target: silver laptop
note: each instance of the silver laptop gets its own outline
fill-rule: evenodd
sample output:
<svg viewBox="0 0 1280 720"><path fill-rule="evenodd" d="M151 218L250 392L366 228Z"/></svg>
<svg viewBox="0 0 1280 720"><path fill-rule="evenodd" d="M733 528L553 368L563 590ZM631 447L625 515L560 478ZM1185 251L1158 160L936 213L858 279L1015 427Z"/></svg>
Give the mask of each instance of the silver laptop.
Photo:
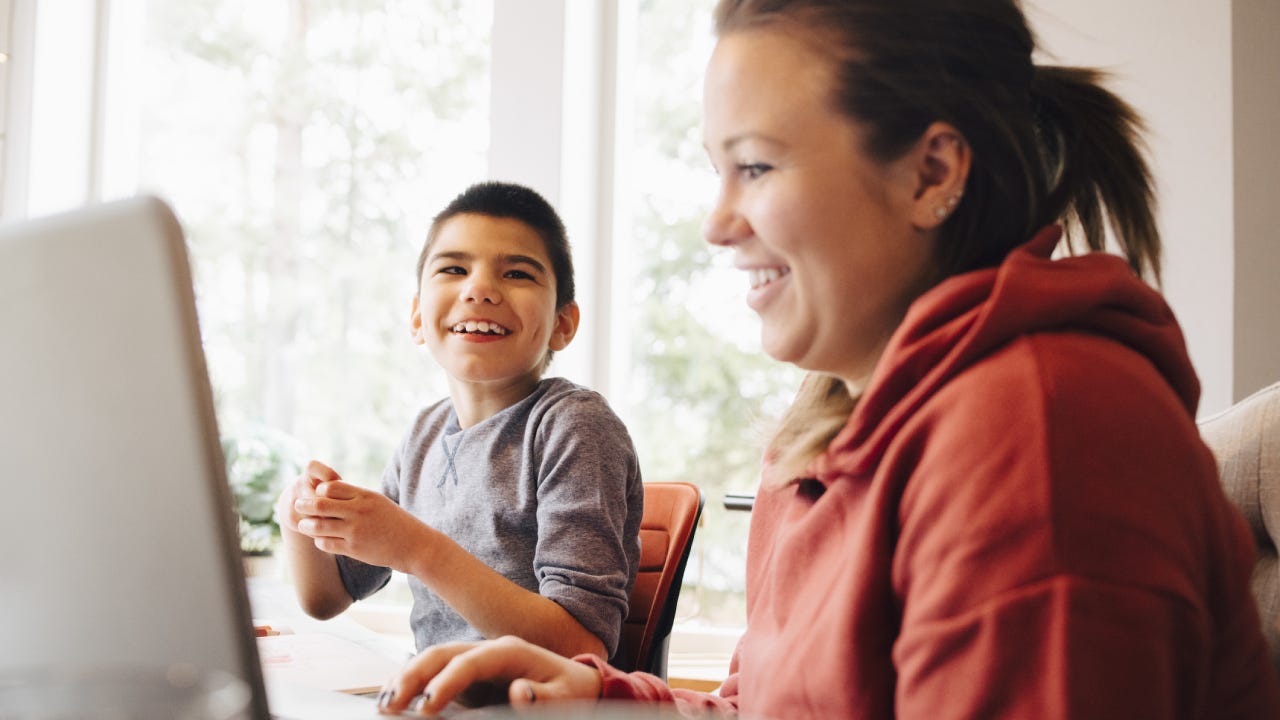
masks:
<svg viewBox="0 0 1280 720"><path fill-rule="evenodd" d="M197 325L191 278L181 230L172 212L156 198L136 198L0 228L0 500L4 508L0 534L0 678L58 669L180 667L228 673L243 680L251 694L247 716L261 720L269 716L239 551L235 519ZM372 700L284 692L289 716L335 711L346 717L374 717Z"/></svg>

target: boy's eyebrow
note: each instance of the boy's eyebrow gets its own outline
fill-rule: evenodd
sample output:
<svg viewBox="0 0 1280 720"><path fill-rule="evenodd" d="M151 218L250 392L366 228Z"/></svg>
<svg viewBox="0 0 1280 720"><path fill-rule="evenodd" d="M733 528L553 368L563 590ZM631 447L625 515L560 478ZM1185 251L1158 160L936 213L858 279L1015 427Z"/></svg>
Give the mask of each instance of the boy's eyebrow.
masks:
<svg viewBox="0 0 1280 720"><path fill-rule="evenodd" d="M509 254L500 256L499 260L506 264L521 264L528 265L544 275L547 271L545 265L537 259L530 256L519 254ZM440 259L445 259L462 261L474 259L474 254L463 251L443 251L431 255L427 262L434 262Z"/></svg>

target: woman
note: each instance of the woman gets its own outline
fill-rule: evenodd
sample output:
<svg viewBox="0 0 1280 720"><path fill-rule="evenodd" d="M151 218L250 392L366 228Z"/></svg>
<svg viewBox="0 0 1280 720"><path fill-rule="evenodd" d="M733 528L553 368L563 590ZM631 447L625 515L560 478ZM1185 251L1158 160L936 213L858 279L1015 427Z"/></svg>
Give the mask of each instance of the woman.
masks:
<svg viewBox="0 0 1280 720"><path fill-rule="evenodd" d="M719 40L705 75L704 138L722 187L705 229L708 242L730 248L751 282L747 302L761 316L764 351L811 373L768 451L748 548L748 626L718 696L671 690L652 676L620 673L596 657L560 658L513 639L433 648L419 655L387 690L382 706L395 712L423 691L425 711L437 710L476 680L507 681L512 704L595 697L655 700L774 718L1005 717L1280 717L1280 689L1268 663L1248 583L1253 539L1219 488L1215 466L1193 423L1199 389L1179 328L1163 300L1136 276L1157 271L1160 255L1147 168L1136 146L1137 117L1087 70L1032 65L1033 37L1013 0L722 0L715 14ZM1078 250L1100 250L1108 223L1127 261L1097 251L1051 261L1054 250L1068 247L1058 223L1069 223Z"/></svg>

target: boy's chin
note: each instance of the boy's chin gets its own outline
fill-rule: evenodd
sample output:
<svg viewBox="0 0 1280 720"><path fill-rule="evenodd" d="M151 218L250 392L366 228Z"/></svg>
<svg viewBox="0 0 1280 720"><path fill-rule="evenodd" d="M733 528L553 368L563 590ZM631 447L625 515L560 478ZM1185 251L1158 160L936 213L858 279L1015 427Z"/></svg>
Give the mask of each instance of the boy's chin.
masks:
<svg viewBox="0 0 1280 720"><path fill-rule="evenodd" d="M542 378L542 363L532 367L482 368L472 367L452 368L445 366L446 371L449 375L452 382L456 384L482 387L486 386L501 387L524 384L534 384Z"/></svg>

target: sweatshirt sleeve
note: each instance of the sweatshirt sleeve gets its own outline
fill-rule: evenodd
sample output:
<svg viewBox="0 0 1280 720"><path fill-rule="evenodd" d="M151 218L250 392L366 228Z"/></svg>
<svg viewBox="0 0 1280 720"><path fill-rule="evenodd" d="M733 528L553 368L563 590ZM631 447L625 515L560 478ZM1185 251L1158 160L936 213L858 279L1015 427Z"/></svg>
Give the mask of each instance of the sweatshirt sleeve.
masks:
<svg viewBox="0 0 1280 720"><path fill-rule="evenodd" d="M595 655L585 654L573 658L578 662L594 667L601 672L602 686L601 699L614 700L627 700L648 703L674 704L681 714L691 717L706 717L706 711L715 711L726 714L736 714L737 706L736 692L731 696L722 696L683 689L672 689L656 676L642 672L626 673L610 666L602 659ZM736 686L736 675L729 678L722 690Z"/></svg>
<svg viewBox="0 0 1280 720"><path fill-rule="evenodd" d="M638 460L625 427L598 394L579 392L560 399L538 424L538 438L541 449L537 495L537 541L533 563L540 594L559 604L589 631L598 637L610 654L615 653L638 567L639 551L639 527L643 509L643 493Z"/></svg>

